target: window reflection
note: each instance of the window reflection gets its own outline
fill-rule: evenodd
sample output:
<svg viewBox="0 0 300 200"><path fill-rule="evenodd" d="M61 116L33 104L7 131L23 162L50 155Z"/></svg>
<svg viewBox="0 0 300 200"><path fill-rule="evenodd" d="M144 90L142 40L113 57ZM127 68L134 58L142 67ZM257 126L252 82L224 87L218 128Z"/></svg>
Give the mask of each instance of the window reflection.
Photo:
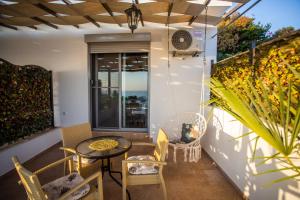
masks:
<svg viewBox="0 0 300 200"><path fill-rule="evenodd" d="M127 128L147 128L148 114L148 53L128 53L122 55L122 127Z"/></svg>

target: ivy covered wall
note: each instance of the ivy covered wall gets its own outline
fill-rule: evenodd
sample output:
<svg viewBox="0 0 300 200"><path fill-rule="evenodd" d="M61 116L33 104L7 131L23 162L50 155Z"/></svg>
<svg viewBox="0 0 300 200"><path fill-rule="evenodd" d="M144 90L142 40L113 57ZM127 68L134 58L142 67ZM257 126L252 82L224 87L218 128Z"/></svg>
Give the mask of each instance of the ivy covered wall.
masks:
<svg viewBox="0 0 300 200"><path fill-rule="evenodd" d="M24 138L30 135L39 133L49 128L53 127L53 120L52 97L51 87L52 81L52 73L41 67L32 65L20 66L14 65L0 58L0 146L17 141L20 138Z"/></svg>
<svg viewBox="0 0 300 200"><path fill-rule="evenodd" d="M280 84L283 88L285 93L288 89L288 82L290 81L293 85L292 103L295 108L298 104L300 97L300 79L292 71L300 74L300 30L287 36L264 43L256 48L254 56L251 56L251 51L244 52L219 62L214 65L212 71L212 77L218 78L227 87L232 88L234 87L239 89L243 95L248 90L245 90L248 81L254 82L258 94L262 94L262 90L259 86L259 80L273 93L268 96L272 103L273 110L275 117L278 112L279 98L279 91L277 85Z"/></svg>

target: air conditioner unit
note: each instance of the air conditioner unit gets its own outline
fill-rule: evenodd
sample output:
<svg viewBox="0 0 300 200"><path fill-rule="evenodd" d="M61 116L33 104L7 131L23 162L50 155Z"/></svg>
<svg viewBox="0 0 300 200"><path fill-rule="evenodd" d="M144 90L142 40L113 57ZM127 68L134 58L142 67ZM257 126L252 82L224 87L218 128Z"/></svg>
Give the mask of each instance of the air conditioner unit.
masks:
<svg viewBox="0 0 300 200"><path fill-rule="evenodd" d="M174 57L175 56L182 56L186 55L197 56L202 52L202 47L203 35L201 30L197 29L181 29L179 30L170 31L169 48L170 53L172 53Z"/></svg>

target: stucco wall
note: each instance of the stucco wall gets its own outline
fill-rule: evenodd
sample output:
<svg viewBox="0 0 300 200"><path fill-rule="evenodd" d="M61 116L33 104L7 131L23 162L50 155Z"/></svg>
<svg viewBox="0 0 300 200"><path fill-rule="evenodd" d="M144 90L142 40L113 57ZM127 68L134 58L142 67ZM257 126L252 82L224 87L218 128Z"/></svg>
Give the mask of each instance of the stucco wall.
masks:
<svg viewBox="0 0 300 200"><path fill-rule="evenodd" d="M26 28L16 31L6 29L0 33L0 57L18 65L32 64L39 65L49 70L52 70L54 75L54 105L55 125L61 127L79 123L89 121L88 74L88 58L87 45L84 41L84 34L118 33L123 32L130 33L126 27L113 29L104 27L96 32L94 28L84 27L78 30L71 27L62 27L58 30L50 30L44 31L42 26L41 30L35 31ZM202 65L202 57L194 58L189 57L184 60L170 57L170 73L172 81L170 85L167 84L168 76L167 58L168 56L167 46L168 42L166 26L162 25L161 26L140 28L138 31L143 32L151 32L152 37L150 59L150 119L149 134L155 138L157 130L169 117L174 116L176 112L191 111L197 112L199 108L200 93L203 63ZM215 59L216 55L216 38L208 41L207 48L207 60ZM28 146L30 152L38 152L42 151L38 146L40 141L36 140ZM53 139L48 141L47 147L52 145L61 139L59 134L53 134ZM208 32L210 36L215 33L216 29L212 26ZM11 159L1 159L0 162L7 162L11 163ZM206 74L210 73L210 67L205 67ZM13 155L18 155L20 151L15 149ZM31 158L33 154L25 158ZM28 160L22 158L22 162Z"/></svg>
<svg viewBox="0 0 300 200"><path fill-rule="evenodd" d="M55 124L58 126L66 126L90 120L89 119L88 80L88 62L87 45L84 41L84 34L96 32L85 31L75 32L64 31L60 32L39 33L31 31L27 32L8 31L0 34L0 57L13 63L22 65L27 64L34 64L39 65L53 71L54 75L54 93L55 115ZM168 55L167 47L168 41L166 28L164 26L153 29L145 28L140 32L151 32L152 37L150 57L150 134L154 135L158 127L162 125L166 119L177 112L190 111L198 112L199 106L202 68L202 57L195 58L189 57L184 60L170 56L170 67L169 72L171 76L171 82L169 87L167 83L168 77L167 59ZM214 59L216 55L216 39L208 40L207 60ZM114 30L107 29L105 33L128 32L128 30L123 31L118 29ZM209 28L209 36L216 32L215 28ZM206 73L210 73L210 67L206 67Z"/></svg>
<svg viewBox="0 0 300 200"><path fill-rule="evenodd" d="M252 135L238 139L234 139L250 131L238 121L237 121L230 115L224 111L219 109L214 109L212 119L209 123L208 130L202 141L202 145L205 150L216 162L223 170L228 175L244 194L252 200L300 200L300 186L299 182L293 181L291 180L267 186L266 185L272 181L292 174L288 172L282 173L282 172L259 176L255 176L254 174L268 170L281 168L281 166L273 161L267 162L266 165L258 166L254 163L259 163L259 159L252 163L252 154L254 146L254 142L250 142L256 135ZM256 156L265 156L272 155L275 153L274 149L262 140L258 141Z"/></svg>

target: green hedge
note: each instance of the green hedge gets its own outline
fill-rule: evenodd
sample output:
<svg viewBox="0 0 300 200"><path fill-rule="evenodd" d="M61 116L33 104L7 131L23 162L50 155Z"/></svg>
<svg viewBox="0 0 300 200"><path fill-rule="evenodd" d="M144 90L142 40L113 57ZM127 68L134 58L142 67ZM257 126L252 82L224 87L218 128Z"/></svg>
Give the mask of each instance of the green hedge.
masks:
<svg viewBox="0 0 300 200"><path fill-rule="evenodd" d="M31 65L21 66L14 65L0 58L0 134L0 146L1 146L7 143L11 143L27 136L38 133L53 126L53 119L51 87L52 73L38 66Z"/></svg>
<svg viewBox="0 0 300 200"><path fill-rule="evenodd" d="M252 65L250 57L250 52L245 52L219 62L213 66L212 77L218 78L225 86L230 88L234 87L239 89L241 93L246 95L245 92L246 82L249 81L253 82L259 94L263 94L259 86L258 81L261 81L273 93L268 97L272 102L272 106L275 116L278 112L279 97L279 92L277 88L277 84L284 86L284 90L287 91L288 80L292 82L295 89L292 96L293 102L292 106L296 106L300 98L300 81L291 70L292 69L300 73L300 30L290 35L270 41L258 46L256 49L254 59L254 65Z"/></svg>

